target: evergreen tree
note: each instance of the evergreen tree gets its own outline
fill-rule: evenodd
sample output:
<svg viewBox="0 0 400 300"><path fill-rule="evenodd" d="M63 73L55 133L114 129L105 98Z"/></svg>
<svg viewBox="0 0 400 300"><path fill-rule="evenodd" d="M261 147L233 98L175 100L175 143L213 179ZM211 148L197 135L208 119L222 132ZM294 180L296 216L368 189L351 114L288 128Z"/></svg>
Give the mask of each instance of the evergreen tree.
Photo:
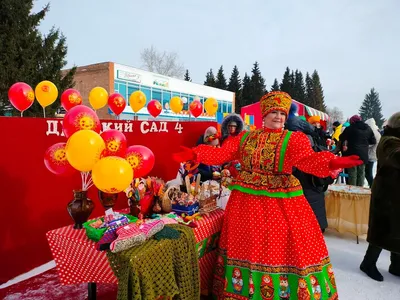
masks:
<svg viewBox="0 0 400 300"><path fill-rule="evenodd" d="M192 80L190 77L188 69L187 68L184 76L184 80L187 81L191 82Z"/></svg>
<svg viewBox="0 0 400 300"><path fill-rule="evenodd" d="M249 77L246 72L245 75L243 79L243 83L241 97L241 101L242 107L254 103L251 101L252 93L252 86L250 77Z"/></svg>
<svg viewBox="0 0 400 300"><path fill-rule="evenodd" d="M301 71L296 70L295 74L294 87L294 92L292 96L294 99L302 103L306 102L305 101L306 95L306 90L305 88L303 76Z"/></svg>
<svg viewBox="0 0 400 300"><path fill-rule="evenodd" d="M240 113L240 109L244 106L242 102L241 91L241 80L240 78L238 69L236 65L235 65L232 71L227 89L228 90L235 93L235 111L236 113Z"/></svg>
<svg viewBox="0 0 400 300"><path fill-rule="evenodd" d="M374 118L377 125L377 126L381 128L385 120L384 119L382 113L382 106L379 97L379 93L374 90L376 89L372 88L369 94L366 94L366 95L359 110L359 113L363 120L368 120L366 119Z"/></svg>
<svg viewBox="0 0 400 300"><path fill-rule="evenodd" d="M276 78L275 79L273 85L271 87L271 91L280 91L280 87L278 82Z"/></svg>
<svg viewBox="0 0 400 300"><path fill-rule="evenodd" d="M220 69L218 71L215 84L215 87L221 89L226 90L227 88L227 84L226 79L224 73L223 66L221 65Z"/></svg>
<svg viewBox="0 0 400 300"><path fill-rule="evenodd" d="M292 91L292 89L291 76L289 67L287 67L284 73L282 81L280 85L280 90L282 91L290 94Z"/></svg>
<svg viewBox="0 0 400 300"><path fill-rule="evenodd" d="M204 83L204 85L208 86L215 87L216 82L215 81L215 77L213 73L213 71L211 68L210 70L206 75L206 79Z"/></svg>
<svg viewBox="0 0 400 300"><path fill-rule="evenodd" d="M261 72L259 68L258 62L255 62L253 66L251 80L251 90L250 99L248 100L252 101L248 104L258 102L265 93L266 91L265 81L261 74Z"/></svg>
<svg viewBox="0 0 400 300"><path fill-rule="evenodd" d="M306 95L305 100L303 103L308 106L313 107L315 107L314 92L313 86L313 82L308 72L306 74L305 85L307 86L305 87L306 91Z"/></svg>
<svg viewBox="0 0 400 300"><path fill-rule="evenodd" d="M290 76L290 86L291 86L289 94L292 98L295 93L296 95L295 86L295 74L293 70L292 69Z"/></svg>
<svg viewBox="0 0 400 300"><path fill-rule="evenodd" d="M41 81L46 80L52 81L57 87L59 91L59 97L64 90L74 86L73 77L76 70L75 66L68 72L60 72L67 64L66 58L67 52L66 39L58 29L53 29L46 35L42 36L39 31L38 27L40 23L44 18L49 10L49 5L45 6L43 9L36 13L31 13L33 5L33 0L22 0L18 1L4 0L0 0L0 104L0 114L9 109L8 90L13 83L18 82L25 82L33 88ZM43 110L36 100L33 105L23 114L26 116L43 116ZM51 106L46 108L46 115L51 117L60 105L60 100L54 102ZM13 114L20 114L17 110L13 109Z"/></svg>
<svg viewBox="0 0 400 300"><path fill-rule="evenodd" d="M315 106L312 107L323 112L327 111L326 110L326 106L324 101L324 97L323 90L322 86L320 82L320 78L318 73L315 69L312 75L313 86L314 100Z"/></svg>

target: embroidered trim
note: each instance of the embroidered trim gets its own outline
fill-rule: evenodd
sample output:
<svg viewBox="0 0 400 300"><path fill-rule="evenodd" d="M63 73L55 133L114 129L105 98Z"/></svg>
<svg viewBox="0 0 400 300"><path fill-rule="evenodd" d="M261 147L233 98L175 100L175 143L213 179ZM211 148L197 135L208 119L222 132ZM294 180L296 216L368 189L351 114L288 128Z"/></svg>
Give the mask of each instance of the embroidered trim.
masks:
<svg viewBox="0 0 400 300"><path fill-rule="evenodd" d="M289 140L290 137L292 132L288 131L287 130L283 140L282 146L280 150L279 161L278 172L282 172L284 163L285 156Z"/></svg>
<svg viewBox="0 0 400 300"><path fill-rule="evenodd" d="M265 190L265 186L264 188L259 190L252 188L248 187L244 187L240 185L236 184L235 184L228 187L231 191L236 190L240 191L244 193L250 194L258 196L266 196L274 198L289 198L301 196L303 195L303 191L301 188L301 186L295 187L293 191L282 192L276 191L271 191Z"/></svg>
<svg viewBox="0 0 400 300"><path fill-rule="evenodd" d="M245 133L244 133L242 137L240 142L240 146L242 146L242 145L246 139L250 132L248 131Z"/></svg>

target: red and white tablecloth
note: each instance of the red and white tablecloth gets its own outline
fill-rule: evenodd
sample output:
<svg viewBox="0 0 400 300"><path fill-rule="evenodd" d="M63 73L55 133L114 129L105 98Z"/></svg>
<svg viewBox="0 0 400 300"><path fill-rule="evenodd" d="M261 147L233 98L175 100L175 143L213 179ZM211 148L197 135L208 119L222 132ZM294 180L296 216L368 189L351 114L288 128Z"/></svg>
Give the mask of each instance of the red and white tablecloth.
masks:
<svg viewBox="0 0 400 300"><path fill-rule="evenodd" d="M118 283L110 266L105 252L96 250L95 243L87 238L85 230L75 230L72 225L50 231L46 234L49 245L56 264L61 283L65 285L85 283ZM219 209L205 216L200 220L196 221L197 227L193 229L197 243L221 231L224 211ZM200 272L201 278L201 287L202 291L211 289L212 277L212 271L216 256L216 250L206 254L199 259Z"/></svg>

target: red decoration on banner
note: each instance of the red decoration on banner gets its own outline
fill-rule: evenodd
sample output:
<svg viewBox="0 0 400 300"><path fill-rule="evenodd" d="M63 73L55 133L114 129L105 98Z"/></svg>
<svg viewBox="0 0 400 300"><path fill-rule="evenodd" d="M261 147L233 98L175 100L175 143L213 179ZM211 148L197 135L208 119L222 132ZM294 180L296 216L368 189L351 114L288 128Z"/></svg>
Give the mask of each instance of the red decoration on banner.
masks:
<svg viewBox="0 0 400 300"><path fill-rule="evenodd" d="M61 96L61 103L63 107L66 111L68 111L72 108L78 105L81 105L82 103L82 98L79 92L80 91L78 91L74 89L68 89L64 91Z"/></svg>
<svg viewBox="0 0 400 300"><path fill-rule="evenodd" d="M105 143L106 147L101 156L103 157L112 156L116 156L124 158L126 154L127 147L127 143L126 138L124 134L118 130L113 129L109 129L109 130L104 131L101 135Z"/></svg>
<svg viewBox="0 0 400 300"><path fill-rule="evenodd" d="M153 152L148 148L144 146L140 145L136 145L128 147L125 158L129 163L131 165L134 172L134 178L138 178L146 176L153 168L155 163L155 158Z"/></svg>
<svg viewBox="0 0 400 300"><path fill-rule="evenodd" d="M202 113L203 112L203 108L202 103L196 100L192 102L189 107L190 112L195 118L199 117Z"/></svg>
<svg viewBox="0 0 400 300"><path fill-rule="evenodd" d="M126 102L124 98L121 94L115 93L114 93L110 95L108 99L108 103L109 107L114 114L118 116L119 115L123 112L126 106Z"/></svg>
<svg viewBox="0 0 400 300"><path fill-rule="evenodd" d="M156 100L152 100L148 103L147 108L148 112L155 118L162 112L162 106L160 102Z"/></svg>
<svg viewBox="0 0 400 300"><path fill-rule="evenodd" d="M28 109L33 103L35 98L33 89L27 84L22 82L17 82L11 86L8 92L8 97L11 103L15 108L21 112L22 112Z"/></svg>
<svg viewBox="0 0 400 300"><path fill-rule="evenodd" d="M101 128L100 121L97 116L93 109L83 105L77 105L69 110L64 117L63 124L63 130L66 137L68 138L74 133L80 130L92 130L98 133L100 133Z"/></svg>

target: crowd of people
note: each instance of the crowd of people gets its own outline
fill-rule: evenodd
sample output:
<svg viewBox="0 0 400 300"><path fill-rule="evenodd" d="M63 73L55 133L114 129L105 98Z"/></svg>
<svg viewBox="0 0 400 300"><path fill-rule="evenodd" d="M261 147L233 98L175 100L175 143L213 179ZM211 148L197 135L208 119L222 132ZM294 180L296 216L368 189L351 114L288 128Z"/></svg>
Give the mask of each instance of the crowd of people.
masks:
<svg viewBox="0 0 400 300"><path fill-rule="evenodd" d="M206 178L212 178L214 169L233 167L237 171L230 186L231 192L226 211L219 247L213 292L217 299L274 299L276 294L281 299L288 299L297 292L297 299L310 299L311 294L315 299L338 299L338 294L333 271L323 235L327 225L324 195L329 185L335 181L339 174L347 174L347 184L363 186L366 179L372 190L371 210L368 238L370 244L360 269L375 280L384 280L375 265L382 249L392 251L390 273L400 276L400 221L396 217L400 212L400 202L395 195L395 184L399 181L400 157L400 112L389 119L382 135L372 118L364 122L359 115L353 116L345 125L334 121L331 135L325 131L318 116L306 119L297 115L297 108L288 94L281 92L271 92L261 98L260 103L263 119L263 128L247 131L240 116L235 114L228 115L222 123L221 134L213 126L207 129L195 148L185 148L173 157L178 161L198 161ZM378 160L377 175L373 180L373 166ZM297 283L295 291L293 282Z"/></svg>

